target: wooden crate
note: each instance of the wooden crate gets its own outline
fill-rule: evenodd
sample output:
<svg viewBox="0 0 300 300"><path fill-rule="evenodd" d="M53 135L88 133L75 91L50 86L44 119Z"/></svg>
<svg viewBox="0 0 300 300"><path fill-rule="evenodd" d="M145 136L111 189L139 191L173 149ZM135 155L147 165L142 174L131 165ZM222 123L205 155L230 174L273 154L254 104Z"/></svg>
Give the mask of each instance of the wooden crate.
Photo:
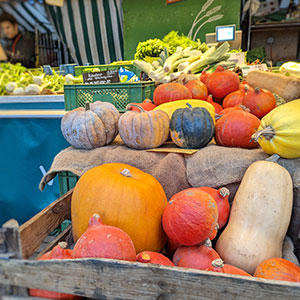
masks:
<svg viewBox="0 0 300 300"><path fill-rule="evenodd" d="M40 261L26 259L34 254L45 238L54 229L64 220L70 217L70 207L72 191L63 196L20 227L14 222L8 222L0 230L0 294L3 300L14 299L27 299L27 288L38 288L78 295L96 299L137 299L141 300L152 299L227 299L268 299L277 300L300 299L300 284L266 280L257 280L253 278L180 268L176 268L105 259L87 259ZM68 228L51 242L44 251L51 249L58 241L64 239L70 232L70 228ZM23 298L4 297L5 293L12 293Z"/></svg>

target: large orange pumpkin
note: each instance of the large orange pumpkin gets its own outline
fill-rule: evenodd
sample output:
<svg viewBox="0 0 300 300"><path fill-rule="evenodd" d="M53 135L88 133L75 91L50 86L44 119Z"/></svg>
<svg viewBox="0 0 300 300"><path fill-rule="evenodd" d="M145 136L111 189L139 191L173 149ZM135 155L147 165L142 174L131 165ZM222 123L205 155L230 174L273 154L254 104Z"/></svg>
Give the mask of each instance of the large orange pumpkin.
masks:
<svg viewBox="0 0 300 300"><path fill-rule="evenodd" d="M90 217L95 213L99 214L104 224L117 227L125 231L132 239L138 253L145 250L152 251L160 251L164 246L166 239L162 229L161 220L164 209L167 204L167 199L163 189L159 182L151 175L129 165L118 163L110 163L93 168L87 171L79 180L74 189L71 206L73 234L75 241L79 238L87 228Z"/></svg>
<svg viewBox="0 0 300 300"><path fill-rule="evenodd" d="M275 280L290 281L295 282L300 282L300 269L298 266L291 262L285 259L281 258L273 258L265 260L258 265L254 274L254 277L256 277Z"/></svg>

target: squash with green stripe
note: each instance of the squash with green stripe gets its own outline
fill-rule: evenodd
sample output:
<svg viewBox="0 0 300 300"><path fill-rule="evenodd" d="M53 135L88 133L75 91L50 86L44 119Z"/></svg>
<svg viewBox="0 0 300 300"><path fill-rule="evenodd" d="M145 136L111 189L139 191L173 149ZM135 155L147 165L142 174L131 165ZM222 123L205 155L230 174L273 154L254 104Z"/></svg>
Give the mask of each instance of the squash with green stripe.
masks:
<svg viewBox="0 0 300 300"><path fill-rule="evenodd" d="M174 143L178 146L182 148L194 149L198 149L204 147L212 140L214 133L214 122L208 110L202 107L197 107L193 108L188 102L187 104L188 108L178 109L173 113L170 123L170 129L171 137Z"/></svg>
<svg viewBox="0 0 300 300"><path fill-rule="evenodd" d="M169 133L169 118L166 112L160 111L145 111L141 106L134 104L129 104L128 107L135 107L139 109L139 111L128 111L121 116L118 123L119 127L119 132L120 136L123 141L128 147L141 150L146 149L156 148L160 146L168 139Z"/></svg>

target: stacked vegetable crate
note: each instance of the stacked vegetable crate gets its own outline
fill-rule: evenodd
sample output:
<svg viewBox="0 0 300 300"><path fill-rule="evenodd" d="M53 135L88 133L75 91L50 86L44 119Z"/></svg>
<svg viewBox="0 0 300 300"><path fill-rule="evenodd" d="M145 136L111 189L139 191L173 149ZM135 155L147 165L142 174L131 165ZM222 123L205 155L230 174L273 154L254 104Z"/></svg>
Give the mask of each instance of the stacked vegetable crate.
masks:
<svg viewBox="0 0 300 300"><path fill-rule="evenodd" d="M8 222L0 230L0 293L4 299L12 299L4 295L22 296L22 299L27 299L27 288L37 288L78 295L96 299L220 299L226 297L230 299L300 299L300 285L295 283L282 282L231 275L173 267L168 267L149 264L144 264L107 259L89 259L37 261L26 258L31 258L47 236L66 219L70 219L70 211L72 190L57 200L20 227L14 222ZM49 243L40 255L54 247L59 241L64 240L70 233L71 228L69 227L50 243Z"/></svg>
<svg viewBox="0 0 300 300"><path fill-rule="evenodd" d="M146 98L152 99L155 86L155 83L151 81L138 81L140 82L128 83L116 83L102 84L80 85L65 85L64 89L65 93L65 109L68 111L76 108L85 106L85 102L91 102L100 101L109 102L115 105L119 112L124 112L128 104L133 102L138 103L142 102ZM87 66L79 67L75 67L75 75L81 75L86 70L97 68L100 71L117 70L121 67L127 68L128 70L133 72L137 75L140 76L141 71L131 64L113 64L109 65Z"/></svg>

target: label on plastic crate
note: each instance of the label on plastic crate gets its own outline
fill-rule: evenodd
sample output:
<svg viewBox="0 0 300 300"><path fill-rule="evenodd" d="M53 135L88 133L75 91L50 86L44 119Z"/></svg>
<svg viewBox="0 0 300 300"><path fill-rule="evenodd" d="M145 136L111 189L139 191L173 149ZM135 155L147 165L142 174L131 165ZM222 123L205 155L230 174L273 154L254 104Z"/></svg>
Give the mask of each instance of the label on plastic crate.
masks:
<svg viewBox="0 0 300 300"><path fill-rule="evenodd" d="M81 74L83 75L83 82L86 84L99 84L116 83L120 82L118 71L119 70L106 70L108 71L95 72L85 73Z"/></svg>

